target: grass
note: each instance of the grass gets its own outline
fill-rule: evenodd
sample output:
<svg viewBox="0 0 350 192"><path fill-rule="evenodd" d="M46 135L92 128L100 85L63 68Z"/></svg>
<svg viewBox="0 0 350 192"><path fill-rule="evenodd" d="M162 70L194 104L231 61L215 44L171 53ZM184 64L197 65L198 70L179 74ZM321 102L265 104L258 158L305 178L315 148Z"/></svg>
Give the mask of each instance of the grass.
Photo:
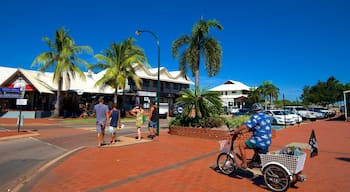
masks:
<svg viewBox="0 0 350 192"><path fill-rule="evenodd" d="M77 118L75 119L67 119L63 120L63 123L72 124L84 124L95 123L96 121L96 119L94 118L87 118L85 119L81 118ZM135 121L134 120L136 119L134 118L121 118L121 122Z"/></svg>

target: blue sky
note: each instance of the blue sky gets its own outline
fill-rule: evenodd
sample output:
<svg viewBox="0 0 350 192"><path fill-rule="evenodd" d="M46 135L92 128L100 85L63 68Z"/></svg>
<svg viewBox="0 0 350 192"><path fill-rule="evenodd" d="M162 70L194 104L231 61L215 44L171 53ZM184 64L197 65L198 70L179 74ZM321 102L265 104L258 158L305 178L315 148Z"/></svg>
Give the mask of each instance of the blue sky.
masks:
<svg viewBox="0 0 350 192"><path fill-rule="evenodd" d="M350 82L349 74L350 52L350 1L342 0L220 0L213 1L207 0L178 0L174 1L144 0L123 1L107 0L62 0L58 1L46 0L2 0L0 4L0 36L1 40L0 47L1 58L0 66L18 67L37 70L29 67L34 59L39 53L49 50L47 46L42 40L43 36L54 40L54 32L61 27L65 27L78 45L88 45L92 47L95 53L100 53L108 47L113 42L120 42L132 36L137 40L135 44L144 49L150 63L153 67L157 67L157 48L154 38L149 34L145 33L140 36L135 35L136 29L145 29L153 31L159 38L161 50L161 65L171 71L178 70L178 61L171 56L171 46L173 41L184 34L190 35L192 27L201 17L206 20L211 19L217 19L225 28L221 32L216 29L210 30L210 34L219 40L223 49L222 68L217 76L209 78L203 66L200 75L200 86L210 88L217 86L228 80L239 81L249 86L259 86L265 81L270 81L280 89L280 100L284 94L286 99L293 100L299 99L305 85L314 85L319 81L326 81L331 75L342 83ZM85 54L84 58L91 63L95 63L94 58Z"/></svg>

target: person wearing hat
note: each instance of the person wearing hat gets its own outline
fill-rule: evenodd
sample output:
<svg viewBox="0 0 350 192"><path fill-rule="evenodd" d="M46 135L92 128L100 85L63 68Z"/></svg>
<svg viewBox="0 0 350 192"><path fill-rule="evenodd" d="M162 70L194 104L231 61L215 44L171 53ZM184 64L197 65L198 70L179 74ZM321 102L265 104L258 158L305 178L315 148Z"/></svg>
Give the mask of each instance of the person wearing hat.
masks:
<svg viewBox="0 0 350 192"><path fill-rule="evenodd" d="M109 110L107 106L107 105L104 104L104 101L102 97L101 96L98 100L98 105L97 103L94 107L94 112L96 116L96 130L97 134L98 144L99 147L105 144L104 140L105 130L106 125L108 122L108 116Z"/></svg>
<svg viewBox="0 0 350 192"><path fill-rule="evenodd" d="M272 128L270 119L268 115L263 112L261 104L257 103L254 103L251 108L252 114L249 120L239 127L232 133L230 134L238 134L244 130L252 131L252 135L244 144L242 143L239 144L239 149L242 156L242 163L241 168L246 169L247 167L246 150L253 149L258 149L259 153L267 153L272 142Z"/></svg>

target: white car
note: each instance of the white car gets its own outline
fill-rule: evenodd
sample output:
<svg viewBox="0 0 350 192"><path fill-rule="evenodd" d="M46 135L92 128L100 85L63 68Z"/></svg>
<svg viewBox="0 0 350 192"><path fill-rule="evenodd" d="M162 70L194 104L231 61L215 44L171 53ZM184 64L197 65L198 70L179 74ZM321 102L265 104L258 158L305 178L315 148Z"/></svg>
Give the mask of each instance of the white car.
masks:
<svg viewBox="0 0 350 192"><path fill-rule="evenodd" d="M266 110L265 113L271 116L271 120L272 124L277 125L282 125L289 124L293 125L296 124L296 120L293 116L286 113L285 110Z"/></svg>
<svg viewBox="0 0 350 192"><path fill-rule="evenodd" d="M296 123L301 123L303 119L302 118L298 113L292 111L286 110L285 109L285 113L293 117Z"/></svg>
<svg viewBox="0 0 350 192"><path fill-rule="evenodd" d="M294 112L300 115L303 119L312 121L316 121L318 118L319 117L317 113L306 109L305 107L301 106L285 106L284 108L285 110L289 110Z"/></svg>
<svg viewBox="0 0 350 192"><path fill-rule="evenodd" d="M239 108L234 107L230 109L229 110L231 114L233 114L238 112L239 110Z"/></svg>

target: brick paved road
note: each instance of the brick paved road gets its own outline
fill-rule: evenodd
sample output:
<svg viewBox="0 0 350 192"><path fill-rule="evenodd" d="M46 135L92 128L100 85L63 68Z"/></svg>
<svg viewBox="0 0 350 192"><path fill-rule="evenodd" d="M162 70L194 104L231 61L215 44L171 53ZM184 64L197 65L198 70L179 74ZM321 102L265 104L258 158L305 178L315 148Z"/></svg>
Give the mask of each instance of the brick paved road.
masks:
<svg viewBox="0 0 350 192"><path fill-rule="evenodd" d="M153 142L114 148L102 148L92 147L84 149L59 162L40 174L29 183L23 187L21 191L168 191L173 192L196 191L267 191L262 182L261 177L251 179L252 175L246 174L239 176L226 176L215 171L214 167L218 150L218 143L214 140L200 139L169 135L163 131L160 137ZM297 183L298 188L290 188L290 191L347 191L350 187L350 123L341 121L325 121L324 120L287 128L277 132L277 136L274 140L272 149L277 149L291 142L307 143L312 129L316 132L319 148L319 155L313 159L307 158L304 171L308 178L304 183Z"/></svg>
<svg viewBox="0 0 350 192"><path fill-rule="evenodd" d="M217 141L176 136L162 132L160 137L156 138L154 142L111 148L99 148L92 146L67 156L46 169L23 186L20 191L127 191L172 191L176 192L191 191L267 191L260 177L252 178L252 175L248 173L237 176L226 176L219 173L214 169L218 148ZM277 132L277 136L273 141L272 151L292 142L307 143L312 129L315 130L319 148L319 155L311 159L307 157L304 172L308 178L304 183L297 183L297 188L290 188L290 191L348 191L350 184L350 122L338 121L328 121L324 120L287 128ZM56 129L62 134L68 136L73 133L64 131L70 129ZM36 121L30 124L35 125Z"/></svg>

